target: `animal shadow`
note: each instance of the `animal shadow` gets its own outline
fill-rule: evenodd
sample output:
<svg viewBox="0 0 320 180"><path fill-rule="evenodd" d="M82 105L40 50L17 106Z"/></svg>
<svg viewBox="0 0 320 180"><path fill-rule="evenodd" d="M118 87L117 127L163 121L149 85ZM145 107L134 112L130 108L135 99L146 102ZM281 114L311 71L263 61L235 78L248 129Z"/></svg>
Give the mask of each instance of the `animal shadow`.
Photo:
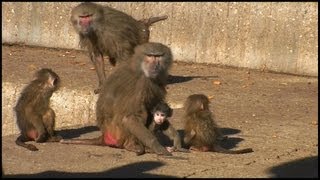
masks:
<svg viewBox="0 0 320 180"><path fill-rule="evenodd" d="M170 84L181 83L190 81L196 78L203 79L201 80L206 80L216 78L218 78L218 76L181 76L169 75L168 77L167 84Z"/></svg>
<svg viewBox="0 0 320 180"><path fill-rule="evenodd" d="M272 178L317 178L318 176L318 156L314 156L312 157L307 157L300 159L283 163L277 166L270 168L269 171L272 175L273 174Z"/></svg>
<svg viewBox="0 0 320 180"><path fill-rule="evenodd" d="M242 131L238 129L228 128L220 128L221 133L224 135L229 135L236 134L241 132Z"/></svg>
<svg viewBox="0 0 320 180"><path fill-rule="evenodd" d="M84 127L72 129L58 130L57 129L56 133L61 136L65 139L69 139L73 138L80 137L80 135L95 131L99 131L99 128L96 126L86 126Z"/></svg>
<svg viewBox="0 0 320 180"><path fill-rule="evenodd" d="M146 172L149 171L153 169L157 169L165 164L163 162L153 161L145 161L143 162L139 162L128 164L123 166L110 169L100 172L75 172L53 171L47 171L39 173L33 174L25 174L7 175L3 175L3 177L14 178L19 178L23 177L28 178L38 178L42 177L51 178L60 178L65 177L72 178L70 177L77 178L87 178L91 177L95 178L100 177L106 177L127 178L136 178L140 177L148 178L146 177L153 178L175 178L173 177L175 176L150 174Z"/></svg>
<svg viewBox="0 0 320 180"><path fill-rule="evenodd" d="M227 137L225 140L221 140L220 142L220 146L226 149L231 149L236 147L238 143L240 143L243 139L244 138L232 137ZM224 136L226 136L239 133L242 131L238 129L228 128L220 128L221 132Z"/></svg>

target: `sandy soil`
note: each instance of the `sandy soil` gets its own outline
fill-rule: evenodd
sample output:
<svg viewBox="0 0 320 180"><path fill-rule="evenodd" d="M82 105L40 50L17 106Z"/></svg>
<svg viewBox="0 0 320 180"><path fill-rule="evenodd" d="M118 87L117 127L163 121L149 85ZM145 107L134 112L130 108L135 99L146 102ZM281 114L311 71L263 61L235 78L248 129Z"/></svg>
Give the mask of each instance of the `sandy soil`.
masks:
<svg viewBox="0 0 320 180"><path fill-rule="evenodd" d="M203 64L188 64L175 62L170 72L171 76L168 87L168 99L175 108L171 122L181 133L183 130L182 109L177 107L190 95L196 93L204 93L212 98L211 109L215 115L217 123L222 127L222 132L230 138L221 145L230 149L238 149L250 147L254 149L253 153L238 155L230 155L210 152L202 153L197 152L187 153L174 152L174 158L160 157L154 154L146 154L142 156L137 156L133 153L124 150L107 147L66 145L57 143L44 143L35 145L41 150L34 152L30 152L20 147L16 146L14 142L17 135L13 135L2 137L2 170L6 177L160 177L301 177L318 177L318 78L270 73L260 70L256 71L244 69L229 68ZM37 68L42 67L49 67L55 70L63 80L63 86L75 90L83 88L95 88L97 84L97 78L93 66L85 52L81 51L20 46L2 46L2 81L22 83L28 82ZM66 138L80 138L95 137L100 133L94 124L57 130L59 134ZM108 63L105 68L108 75L113 69Z"/></svg>

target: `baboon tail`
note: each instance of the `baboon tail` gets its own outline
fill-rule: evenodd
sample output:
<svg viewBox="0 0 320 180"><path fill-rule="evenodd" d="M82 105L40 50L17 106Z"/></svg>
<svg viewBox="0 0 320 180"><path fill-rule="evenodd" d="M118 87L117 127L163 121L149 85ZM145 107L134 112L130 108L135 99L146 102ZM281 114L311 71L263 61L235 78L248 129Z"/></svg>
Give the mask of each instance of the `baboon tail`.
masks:
<svg viewBox="0 0 320 180"><path fill-rule="evenodd" d="M215 153L216 152L228 154L240 154L249 153L253 152L253 149L252 148L248 148L237 150L229 150L222 147L218 145L217 144L214 148Z"/></svg>
<svg viewBox="0 0 320 180"><path fill-rule="evenodd" d="M147 26L150 26L155 23L159 21L167 19L169 17L166 15L162 16L152 17L150 17L147 22Z"/></svg>
<svg viewBox="0 0 320 180"><path fill-rule="evenodd" d="M64 139L60 140L60 143L65 144L72 144L87 145L104 145L103 138L103 136L99 136L99 137L91 139Z"/></svg>
<svg viewBox="0 0 320 180"><path fill-rule="evenodd" d="M29 140L27 139L22 135L21 135L15 140L17 141L15 141L17 145L21 146L30 150L31 151L38 151L38 149L36 148L37 147L31 144L26 144L25 142Z"/></svg>

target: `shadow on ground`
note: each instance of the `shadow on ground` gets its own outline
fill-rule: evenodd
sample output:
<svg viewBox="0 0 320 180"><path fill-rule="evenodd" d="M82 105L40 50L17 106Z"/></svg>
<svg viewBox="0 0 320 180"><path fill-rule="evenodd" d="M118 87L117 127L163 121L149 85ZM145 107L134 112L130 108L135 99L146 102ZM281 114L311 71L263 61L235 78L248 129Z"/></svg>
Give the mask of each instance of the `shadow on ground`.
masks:
<svg viewBox="0 0 320 180"><path fill-rule="evenodd" d="M288 162L282 164L274 167L269 170L273 175L272 177L275 178L314 178L318 177L318 156L312 156L314 157L309 157Z"/></svg>
<svg viewBox="0 0 320 180"><path fill-rule="evenodd" d="M222 147L226 149L231 149L236 147L238 143L245 139L234 137L228 137L224 140L221 140L220 144L221 146ZM161 144L162 144L165 146L172 146L173 144L173 140L170 140L169 137L168 137L162 133L157 133L156 135L158 138ZM221 131L224 136L240 133L241 131L237 129L229 128L221 128ZM182 140L184 137L184 130L182 129L178 129L180 130L177 130L180 137ZM183 146L183 147L187 147L184 143Z"/></svg>
<svg viewBox="0 0 320 180"><path fill-rule="evenodd" d="M242 131L238 129L228 128L220 128L222 134L225 135L229 135L236 134L241 132Z"/></svg>
<svg viewBox="0 0 320 180"><path fill-rule="evenodd" d="M59 130L58 129L57 134L63 137L63 139L70 139L79 137L83 134L89 133L95 131L99 131L99 128L96 126L86 126L84 127L72 129ZM221 147L225 148L226 149L231 149L236 147L240 142L244 140L243 138L233 137L229 137L220 142ZM168 137L162 133L157 133L156 135L161 144L165 146L171 146L173 145L173 141ZM221 128L221 131L224 136L240 133L241 131L242 130L230 128ZM182 140L184 136L184 129L179 129L181 130L177 130ZM183 143L183 147L187 147L184 145Z"/></svg>
<svg viewBox="0 0 320 180"><path fill-rule="evenodd" d="M69 139L79 137L83 134L89 133L95 131L99 131L99 128L96 126L86 126L84 127L72 129L57 130L56 133L61 136L65 139Z"/></svg>
<svg viewBox="0 0 320 180"><path fill-rule="evenodd" d="M102 177L106 177L127 178L139 178L137 177L144 178L174 178L174 176L158 175L146 173L144 172L154 169L158 168L164 165L164 163L155 161L147 161L143 162L133 163L101 172L81 172L77 173L73 172L51 171L47 171L35 174L27 174L7 175L3 175L3 177L14 178L23 178L21 177L30 178L41 178L39 177L56 178L68 177L77 178L86 178L93 177L91 178Z"/></svg>
<svg viewBox="0 0 320 180"><path fill-rule="evenodd" d="M218 78L218 76L180 76L170 75L169 74L167 83L170 84L181 83L190 81L196 78L204 80L206 80L214 78Z"/></svg>

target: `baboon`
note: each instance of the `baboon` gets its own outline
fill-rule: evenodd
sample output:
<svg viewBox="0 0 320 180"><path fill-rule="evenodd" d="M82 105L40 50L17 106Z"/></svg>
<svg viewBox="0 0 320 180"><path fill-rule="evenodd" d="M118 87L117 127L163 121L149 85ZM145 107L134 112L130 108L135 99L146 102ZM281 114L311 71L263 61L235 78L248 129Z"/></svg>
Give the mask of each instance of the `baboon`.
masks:
<svg viewBox="0 0 320 180"><path fill-rule="evenodd" d="M145 153L145 147L150 148L155 154L171 156L172 154L163 147L152 133L146 126L151 123L152 119L152 111L158 102L165 101L166 92L165 88L167 81L168 71L172 64L172 54L170 48L160 43L156 43L150 42L139 45L135 48L135 52L128 64L124 64L120 66L106 79L97 100L96 108L97 126L101 129L102 135L96 139L82 140L76 139L72 140L63 140L61 143L106 145L121 148L125 148L126 150L135 152L140 155Z"/></svg>
<svg viewBox="0 0 320 180"><path fill-rule="evenodd" d="M16 140L16 144L20 146L24 147L32 151L36 151L38 150L34 145L30 144L26 144L25 142L30 141L35 141L39 143L46 142L57 142L61 140L61 136L55 136L54 128L55 122L55 114L54 110L50 106L50 99L52 95L59 87L60 83L60 79L58 75L50 69L44 68L35 73L35 79L28 85L24 88L18 101L14 109L16 114L16 118L18 127L20 131L20 135Z"/></svg>
<svg viewBox="0 0 320 180"><path fill-rule="evenodd" d="M234 151L222 148L219 144L217 138L221 135L219 131L219 127L214 120L212 114L209 109L209 100L207 96L203 94L193 94L188 97L184 104L184 114L183 118L185 121L185 132L184 143L190 146L190 150L203 151L211 151L230 154L239 154L253 152L252 148L248 148L240 150L236 150Z"/></svg>
<svg viewBox="0 0 320 180"><path fill-rule="evenodd" d="M173 114L173 110L167 103L163 102L159 102L154 108L152 111L153 119L148 127L149 130L155 134L158 132L162 132L164 134L172 140L173 140L173 146L171 147L166 147L169 152L177 151L184 152L190 152L186 149L182 148L181 139L177 131L176 130L168 120L172 115Z"/></svg>
<svg viewBox="0 0 320 180"><path fill-rule="evenodd" d="M84 2L73 8L71 14L71 21L74 28L79 35L80 41L80 46L87 49L91 60L94 64L99 81L99 88L95 89L95 94L99 93L102 85L106 78L104 70L104 61L103 56L106 55L109 57L109 61L114 67L117 62L127 61L134 52L134 47L138 45L149 41L149 27L153 23L167 18L166 16L154 17L147 19L143 19L139 21L135 19L131 16L125 13L108 6L104 6L90 2Z"/></svg>

